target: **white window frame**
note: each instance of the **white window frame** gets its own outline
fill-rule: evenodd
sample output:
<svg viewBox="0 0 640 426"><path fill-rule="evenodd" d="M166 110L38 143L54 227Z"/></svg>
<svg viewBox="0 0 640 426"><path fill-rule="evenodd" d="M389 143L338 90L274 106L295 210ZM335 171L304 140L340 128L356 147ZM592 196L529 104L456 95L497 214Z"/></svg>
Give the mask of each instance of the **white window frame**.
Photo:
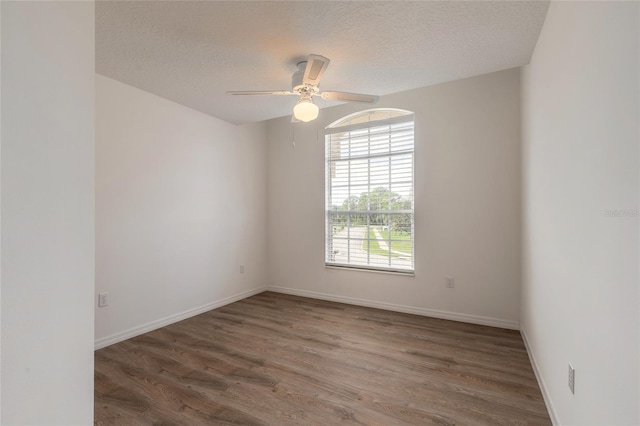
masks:
<svg viewBox="0 0 640 426"><path fill-rule="evenodd" d="M415 172L414 162L415 154L415 118L413 112L396 109L381 108L358 112L339 119L325 128L325 266L353 269L390 272L413 275L415 270L415 233L414 214L415 196L414 192ZM372 166L371 158L389 157L389 192L392 193L392 174L397 173L391 165L392 158L405 158L410 157L410 178L401 183L407 185L410 179L410 196L405 198L403 204L410 200L410 208L386 210L372 210L370 200L366 210L351 209L351 202L347 202L348 210L336 210L332 196L334 188L332 178L338 162L348 163L348 198L358 194L352 193L351 174L351 161L367 160L368 195L374 189L371 184ZM386 265L381 264L380 255L373 255L370 246L372 216L387 215L386 224L390 226L392 216L397 214L410 215L410 243L411 248L410 259L403 258L401 262L394 260L397 252L392 250L393 244L399 240L392 239L392 231L388 228L387 254L388 261ZM389 142L389 151L385 153L371 154L372 140L368 139L367 154L353 155L350 143L352 132L357 131L361 138L363 129L374 129L379 132L384 126L388 126ZM352 238L350 218L356 215L366 215L366 227L364 237ZM366 260L359 257L355 260L351 260L350 254L357 241L367 242ZM340 221L336 218L347 216L346 236L335 237L334 225ZM401 131L408 135L410 130L411 145L409 150L406 142L402 145L395 142ZM339 245L348 252L345 259L345 254L333 249ZM346 140L349 146L345 151L342 147ZM341 152L337 157L335 152L336 145ZM372 263L372 256L377 259ZM337 240L343 241L336 245ZM380 239L380 233L375 234ZM406 170L401 170L406 175Z"/></svg>

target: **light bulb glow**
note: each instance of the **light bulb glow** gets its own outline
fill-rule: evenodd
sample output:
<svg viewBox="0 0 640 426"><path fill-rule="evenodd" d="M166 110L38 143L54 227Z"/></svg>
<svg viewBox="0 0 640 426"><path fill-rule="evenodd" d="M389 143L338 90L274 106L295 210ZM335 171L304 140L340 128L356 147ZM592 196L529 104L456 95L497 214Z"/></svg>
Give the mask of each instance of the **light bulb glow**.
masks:
<svg viewBox="0 0 640 426"><path fill-rule="evenodd" d="M319 107L312 102L310 98L301 98L296 104L293 109L293 114L295 118L303 122L308 122L314 120L318 117Z"/></svg>

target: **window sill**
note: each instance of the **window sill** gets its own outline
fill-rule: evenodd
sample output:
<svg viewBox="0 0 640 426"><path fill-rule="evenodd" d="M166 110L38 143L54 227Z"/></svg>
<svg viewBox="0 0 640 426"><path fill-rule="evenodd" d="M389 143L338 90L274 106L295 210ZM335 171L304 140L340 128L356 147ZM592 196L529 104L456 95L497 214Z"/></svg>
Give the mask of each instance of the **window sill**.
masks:
<svg viewBox="0 0 640 426"><path fill-rule="evenodd" d="M351 266L343 266L337 265L325 264L325 269L339 270L348 271L363 272L378 273L395 275L409 277L415 277L415 270L401 271L390 270L376 269L372 269L363 267Z"/></svg>

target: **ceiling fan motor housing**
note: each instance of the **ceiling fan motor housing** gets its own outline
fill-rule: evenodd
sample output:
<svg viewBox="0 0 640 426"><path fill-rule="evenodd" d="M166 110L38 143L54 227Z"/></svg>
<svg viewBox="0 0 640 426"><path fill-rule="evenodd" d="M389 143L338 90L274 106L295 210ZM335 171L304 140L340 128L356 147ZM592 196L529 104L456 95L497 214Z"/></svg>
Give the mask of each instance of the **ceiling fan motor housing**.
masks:
<svg viewBox="0 0 640 426"><path fill-rule="evenodd" d="M297 64L298 69L293 73L291 83L292 87L292 91L299 93L306 91L306 88L311 88L311 86L307 85L303 82L306 65L307 65L307 61L302 61ZM317 88L315 91L317 92Z"/></svg>

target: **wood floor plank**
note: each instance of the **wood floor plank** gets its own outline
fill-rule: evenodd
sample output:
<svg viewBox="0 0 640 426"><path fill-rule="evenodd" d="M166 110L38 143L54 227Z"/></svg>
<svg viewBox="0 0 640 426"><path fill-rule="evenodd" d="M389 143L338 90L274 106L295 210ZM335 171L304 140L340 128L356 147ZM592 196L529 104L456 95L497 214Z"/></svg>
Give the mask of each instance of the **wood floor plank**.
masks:
<svg viewBox="0 0 640 426"><path fill-rule="evenodd" d="M95 355L95 425L177 424L194 425L331 425L338 424L377 425L547 425L551 423L519 332L266 292L97 351Z"/></svg>

